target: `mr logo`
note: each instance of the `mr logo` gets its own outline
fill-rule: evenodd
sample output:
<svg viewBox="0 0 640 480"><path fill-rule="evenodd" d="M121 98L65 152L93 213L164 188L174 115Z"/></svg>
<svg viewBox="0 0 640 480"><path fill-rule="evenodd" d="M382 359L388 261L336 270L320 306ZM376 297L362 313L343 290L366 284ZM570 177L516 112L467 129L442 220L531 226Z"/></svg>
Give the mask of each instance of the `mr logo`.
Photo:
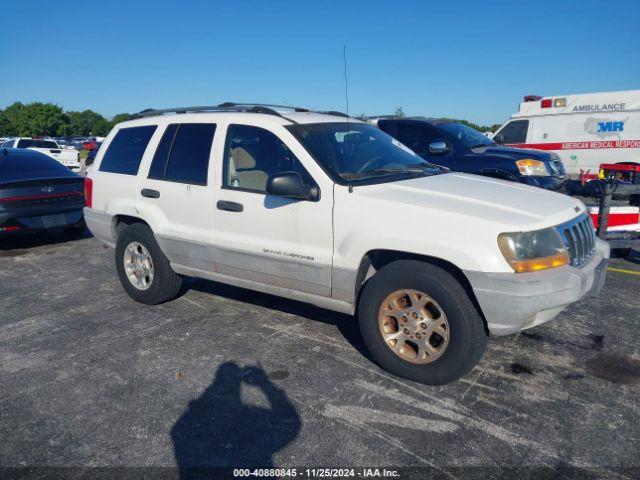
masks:
<svg viewBox="0 0 640 480"><path fill-rule="evenodd" d="M598 136L603 140L605 137L616 136L620 139L620 132L624 132L624 125L628 118L621 121L617 120L590 117L585 120L584 129L587 133Z"/></svg>
<svg viewBox="0 0 640 480"><path fill-rule="evenodd" d="M620 121L614 122L609 121L607 122L598 122L598 132L620 132L624 130L624 122Z"/></svg>

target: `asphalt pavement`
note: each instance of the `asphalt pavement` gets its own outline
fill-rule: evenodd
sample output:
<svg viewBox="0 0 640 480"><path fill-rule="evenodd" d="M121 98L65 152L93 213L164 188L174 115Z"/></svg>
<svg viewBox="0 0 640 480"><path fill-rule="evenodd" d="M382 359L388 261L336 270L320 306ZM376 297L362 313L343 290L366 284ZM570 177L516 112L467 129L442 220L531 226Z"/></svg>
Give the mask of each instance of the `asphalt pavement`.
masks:
<svg viewBox="0 0 640 480"><path fill-rule="evenodd" d="M3 240L0 249L0 466L121 467L236 467L270 466L281 467L414 466L444 478L497 477L516 470L522 479L560 472L596 478L633 478L640 470L640 255L615 260L599 299L584 299L571 306L552 322L513 336L491 339L484 359L465 379L443 387L430 387L399 379L378 368L369 358L353 318L297 302L202 280L189 280L178 300L152 307L135 303L123 292L115 273L113 251L89 236L71 241L63 233Z"/></svg>

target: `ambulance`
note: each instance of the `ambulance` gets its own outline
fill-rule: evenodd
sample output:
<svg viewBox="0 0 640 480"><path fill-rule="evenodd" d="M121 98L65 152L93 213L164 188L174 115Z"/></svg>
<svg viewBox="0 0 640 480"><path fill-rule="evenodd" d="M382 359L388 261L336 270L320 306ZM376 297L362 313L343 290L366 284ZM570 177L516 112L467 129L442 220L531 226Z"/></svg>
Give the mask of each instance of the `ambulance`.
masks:
<svg viewBox="0 0 640 480"><path fill-rule="evenodd" d="M630 163L640 165L640 90L541 97L537 96L525 96L516 113L492 137L496 143L516 147L545 150L557 153L563 162L570 178L576 179L580 177L593 178L598 174L600 164Z"/></svg>

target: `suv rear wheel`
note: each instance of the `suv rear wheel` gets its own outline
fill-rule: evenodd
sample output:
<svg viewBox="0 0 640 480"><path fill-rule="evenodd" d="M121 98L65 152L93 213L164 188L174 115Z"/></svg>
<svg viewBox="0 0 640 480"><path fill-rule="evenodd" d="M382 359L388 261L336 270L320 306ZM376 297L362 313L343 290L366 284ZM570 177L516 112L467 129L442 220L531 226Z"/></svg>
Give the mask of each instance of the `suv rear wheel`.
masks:
<svg viewBox="0 0 640 480"><path fill-rule="evenodd" d="M479 362L486 348L487 336L482 320L461 284L448 272L434 265L419 261L399 260L382 267L364 287L359 308L359 323L363 338L375 361L382 367L398 376L430 385L439 385L451 382L465 375Z"/></svg>
<svg viewBox="0 0 640 480"><path fill-rule="evenodd" d="M182 277L173 271L167 258L158 245L149 227L140 223L132 224L119 231L116 243L115 256L117 272L122 285L129 296L136 301L145 304L159 304L175 298L182 286Z"/></svg>

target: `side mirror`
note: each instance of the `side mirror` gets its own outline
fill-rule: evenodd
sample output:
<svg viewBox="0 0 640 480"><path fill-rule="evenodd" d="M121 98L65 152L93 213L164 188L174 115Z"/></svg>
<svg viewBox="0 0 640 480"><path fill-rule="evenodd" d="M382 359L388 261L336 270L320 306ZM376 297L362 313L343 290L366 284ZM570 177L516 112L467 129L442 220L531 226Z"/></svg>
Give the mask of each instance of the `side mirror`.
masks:
<svg viewBox="0 0 640 480"><path fill-rule="evenodd" d="M504 135L501 133L497 133L499 134L494 135L492 139L496 144L503 145L504 143Z"/></svg>
<svg viewBox="0 0 640 480"><path fill-rule="evenodd" d="M295 172L284 172L269 176L266 185L266 192L270 195L296 199L312 201L317 201L320 197L319 189L316 185L311 186L305 185L299 173Z"/></svg>
<svg viewBox="0 0 640 480"><path fill-rule="evenodd" d="M449 152L450 150L449 146L447 144L444 140L435 140L429 144L429 153L432 154L444 154Z"/></svg>

